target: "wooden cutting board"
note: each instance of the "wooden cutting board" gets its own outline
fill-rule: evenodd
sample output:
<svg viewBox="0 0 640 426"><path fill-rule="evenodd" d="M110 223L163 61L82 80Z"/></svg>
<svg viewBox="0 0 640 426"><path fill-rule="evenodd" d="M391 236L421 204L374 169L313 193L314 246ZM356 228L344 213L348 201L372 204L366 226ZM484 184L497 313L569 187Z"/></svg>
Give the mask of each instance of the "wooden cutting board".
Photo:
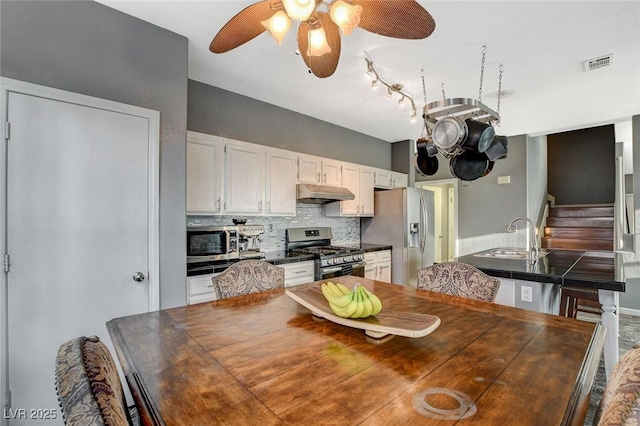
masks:
<svg viewBox="0 0 640 426"><path fill-rule="evenodd" d="M314 315L342 325L354 328L363 329L369 337L380 338L390 335L395 335L414 338L426 336L432 332L439 326L441 321L439 317L432 315L409 312L395 311L382 300L383 306L382 311L376 315L361 319L343 318L334 314L321 290L320 284L315 284L311 286L294 287L286 289L285 294L311 311Z"/></svg>

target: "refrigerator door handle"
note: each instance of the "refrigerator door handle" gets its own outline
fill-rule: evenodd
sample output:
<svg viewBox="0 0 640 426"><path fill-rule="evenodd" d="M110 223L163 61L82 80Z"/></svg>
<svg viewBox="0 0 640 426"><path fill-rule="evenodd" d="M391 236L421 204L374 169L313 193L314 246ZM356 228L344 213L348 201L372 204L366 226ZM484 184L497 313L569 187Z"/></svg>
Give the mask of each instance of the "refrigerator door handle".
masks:
<svg viewBox="0 0 640 426"><path fill-rule="evenodd" d="M426 231L425 229L427 221L426 220L426 203L422 194L420 197L420 231L419 229L420 235L420 248L421 254L424 254L424 251L426 243Z"/></svg>

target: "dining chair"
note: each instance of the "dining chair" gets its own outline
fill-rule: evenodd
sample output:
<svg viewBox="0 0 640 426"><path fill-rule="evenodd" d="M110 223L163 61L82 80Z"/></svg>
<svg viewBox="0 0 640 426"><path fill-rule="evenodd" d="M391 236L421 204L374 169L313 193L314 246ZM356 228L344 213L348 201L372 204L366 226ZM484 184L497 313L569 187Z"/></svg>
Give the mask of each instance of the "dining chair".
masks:
<svg viewBox="0 0 640 426"><path fill-rule="evenodd" d="M494 302L501 282L496 278L489 276L473 266L462 262L441 262L425 268L418 270L417 279L417 288L462 297L489 302Z"/></svg>
<svg viewBox="0 0 640 426"><path fill-rule="evenodd" d="M118 372L108 348L95 336L90 337L79 337L62 344L59 348L56 359L55 368L55 383L65 425L72 426L92 426L96 425L118 426L133 425L132 417L129 412Z"/></svg>
<svg viewBox="0 0 640 426"><path fill-rule="evenodd" d="M265 291L284 287L284 269L273 265L263 260L241 260L228 268L218 275L211 278L214 291L218 299L228 298L243 295Z"/></svg>
<svg viewBox="0 0 640 426"><path fill-rule="evenodd" d="M627 352L618 360L613 369L604 390L600 404L595 416L593 426L605 426L636 425L640 424L640 346L634 346L634 348Z"/></svg>

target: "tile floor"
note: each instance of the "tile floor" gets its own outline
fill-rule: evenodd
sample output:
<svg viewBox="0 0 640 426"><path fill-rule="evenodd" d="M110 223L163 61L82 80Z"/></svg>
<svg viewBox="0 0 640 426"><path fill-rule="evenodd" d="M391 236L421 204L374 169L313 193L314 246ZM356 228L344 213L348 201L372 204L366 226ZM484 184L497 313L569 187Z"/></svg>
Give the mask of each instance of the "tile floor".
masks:
<svg viewBox="0 0 640 426"><path fill-rule="evenodd" d="M621 355L628 351L636 344L640 344L640 317L623 314L619 316L619 351ZM583 426L592 426L593 418L598 406L606 384L606 380L603 357L601 357L600 363L592 390L591 398L589 407L585 421ZM578 319L590 320L594 319L586 314L583 318L580 313ZM599 321L599 316L595 319Z"/></svg>

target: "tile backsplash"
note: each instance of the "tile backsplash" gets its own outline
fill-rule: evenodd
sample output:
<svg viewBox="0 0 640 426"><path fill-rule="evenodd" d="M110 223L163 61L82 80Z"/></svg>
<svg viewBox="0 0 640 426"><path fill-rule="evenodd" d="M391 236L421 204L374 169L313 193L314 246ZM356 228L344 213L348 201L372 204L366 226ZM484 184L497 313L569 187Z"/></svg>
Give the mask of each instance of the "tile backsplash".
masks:
<svg viewBox="0 0 640 426"><path fill-rule="evenodd" d="M298 203L296 209L296 216L247 216L247 224L259 224L264 226L265 232L261 237L261 251L268 252L285 250L285 230L289 228L321 226L332 228L333 237L331 242L335 245L356 244L360 243L360 218L325 217L324 212L324 206L320 204L312 204ZM233 224L232 219L245 216L187 216L187 226L220 226ZM273 237L269 233L273 231Z"/></svg>

